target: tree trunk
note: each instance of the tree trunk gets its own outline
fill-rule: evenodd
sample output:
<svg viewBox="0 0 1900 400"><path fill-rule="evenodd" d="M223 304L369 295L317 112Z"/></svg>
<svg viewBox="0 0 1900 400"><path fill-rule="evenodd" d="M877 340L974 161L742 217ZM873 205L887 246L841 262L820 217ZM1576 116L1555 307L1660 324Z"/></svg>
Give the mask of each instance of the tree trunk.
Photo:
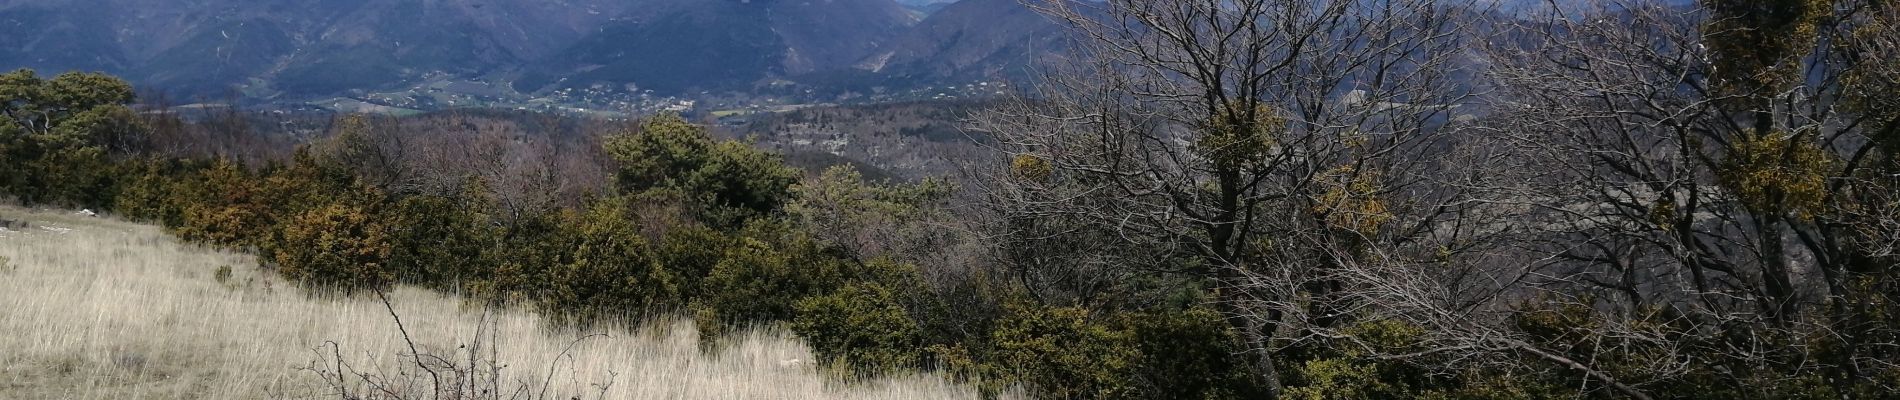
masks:
<svg viewBox="0 0 1900 400"><path fill-rule="evenodd" d="M1248 313L1241 304L1250 300L1235 288L1237 283L1230 273L1222 273L1230 276L1223 279L1223 287L1217 290L1217 303L1228 324L1238 335L1239 344L1245 347L1248 360L1256 375L1266 390L1265 399L1278 399L1283 391L1281 377L1276 365L1271 350L1271 333L1279 317L1277 312L1269 311L1265 321L1249 318Z"/></svg>
<svg viewBox="0 0 1900 400"><path fill-rule="evenodd" d="M1770 304L1765 311L1778 320L1785 321L1795 316L1798 311L1795 296L1795 292L1790 275L1789 261L1786 255L1782 224L1772 216L1761 216L1757 224L1760 236L1762 277Z"/></svg>

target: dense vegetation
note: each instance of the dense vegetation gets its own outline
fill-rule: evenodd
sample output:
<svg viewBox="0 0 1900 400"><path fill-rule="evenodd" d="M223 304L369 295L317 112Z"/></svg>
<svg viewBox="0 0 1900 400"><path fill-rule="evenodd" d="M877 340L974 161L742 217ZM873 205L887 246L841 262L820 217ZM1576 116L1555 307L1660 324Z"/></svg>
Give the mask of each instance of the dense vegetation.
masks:
<svg viewBox="0 0 1900 400"><path fill-rule="evenodd" d="M1894 104L1900 15L1879 2L1709 2L1696 12L1660 5L1599 10L1614 19L1557 18L1484 27L1520 39L1483 48L1490 69L1472 74L1460 41L1474 15L1443 16L1433 0L1387 1L1368 13L1343 0L1309 13L1304 1L1178 2L1179 8L1141 7L1146 1L1116 0L1107 11L1048 10L1094 34L1098 65L1053 80L1043 97L1002 105L973 119L1001 156L956 181L870 182L848 166L804 172L747 143L714 139L704 128L667 114L570 138L475 137L464 148L414 135L403 120L344 115L281 157L252 158L190 141L212 136L162 133L242 127L130 110L130 87L106 75L65 74L46 80L26 70L0 76L0 191L26 203L98 208L160 224L192 242L254 251L268 267L317 291L355 293L415 284L497 304L532 308L571 324L636 324L655 314L693 314L710 346L737 325L780 325L799 333L843 377L932 368L983 381L991 391L1018 384L1045 398L1885 398L1900 389L1900 277ZM1136 40L1153 29L1174 27L1195 35L1179 41ZM1299 32L1319 51L1268 51ZM1481 93L1485 114L1453 114Z"/></svg>
<svg viewBox="0 0 1900 400"><path fill-rule="evenodd" d="M581 198L520 211L500 203L495 184L471 174L452 186L424 185L404 171L393 131L379 126L396 122L364 116L342 116L322 138L298 147L288 160L243 162L214 155L182 156L152 149L201 147L150 133L155 125L186 124L187 131L213 129L211 122L187 123L163 114L140 116L130 111L131 89L109 76L71 73L46 80L22 70L5 75L14 115L47 115L45 120L14 120L6 126L6 169L21 170L1 190L23 202L109 210L127 218L158 222L180 237L211 246L254 250L268 267L317 291L379 291L399 282L462 293L480 300L538 309L572 324L636 323L649 316L690 312L713 342L731 327L781 323L808 338L815 350L848 376L940 366L998 378L992 388L1023 382L1052 386L1051 392L1083 397L1110 394L1144 397L1156 389L1245 391L1247 386L1200 376L1208 370L1231 371L1228 344L1212 320L1161 310L1113 314L1112 321L1096 321L1087 309L1039 306L984 270L920 272L918 263L958 261L955 247L972 245L963 233L942 230L951 219L944 204L954 189L942 181L889 185L866 182L848 166L808 175L740 142L715 140L703 129L671 116L657 116L597 138L611 174L610 183ZM1072 336L1114 354L1121 370L1098 370L1097 355L1069 350ZM1201 332L1200 343L1176 343L1173 330ZM1160 383L1127 382L1117 374L1137 372ZM1213 346L1178 354L1166 346ZM1043 357L1067 357L1063 364L1043 365ZM1182 389L1171 382L1195 382L1200 389ZM1198 367L1180 371L1158 360Z"/></svg>

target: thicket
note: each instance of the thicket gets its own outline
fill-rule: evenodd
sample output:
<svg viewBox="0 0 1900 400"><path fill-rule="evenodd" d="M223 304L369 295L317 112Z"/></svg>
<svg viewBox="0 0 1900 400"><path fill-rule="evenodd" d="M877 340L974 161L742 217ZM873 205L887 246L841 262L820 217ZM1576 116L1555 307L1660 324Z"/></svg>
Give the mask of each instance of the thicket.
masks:
<svg viewBox="0 0 1900 400"><path fill-rule="evenodd" d="M637 324L648 316L683 313L697 316L710 346L734 326L780 325L806 338L824 363L847 378L938 367L989 380L992 389L1026 384L1051 397L1179 397L1163 393L1246 393L1245 382L1225 381L1207 368L1233 362L1218 323L1179 317L1171 310L1115 315L1037 305L1003 283L972 273L927 273L919 268L956 252L948 233L916 222L946 219L952 187L939 180L905 185L866 182L848 166L813 173L790 168L776 156L736 141L715 140L706 130L673 116L657 116L595 137L611 182L569 205L509 211L494 183L479 175L446 178L454 185L418 185L386 120L362 116L340 116L327 133L294 148L287 160L168 154L153 148L195 146L150 133L158 125L174 129L209 129L159 113L131 113L132 91L122 81L99 74L67 74L44 81L26 70L4 75L12 115L43 115L38 119L7 119L0 126L0 168L9 171L0 191L21 203L91 208L162 225L177 236L202 245L254 251L265 266L317 292L366 293L401 283L465 294L475 300L537 309L558 321L575 324Z"/></svg>

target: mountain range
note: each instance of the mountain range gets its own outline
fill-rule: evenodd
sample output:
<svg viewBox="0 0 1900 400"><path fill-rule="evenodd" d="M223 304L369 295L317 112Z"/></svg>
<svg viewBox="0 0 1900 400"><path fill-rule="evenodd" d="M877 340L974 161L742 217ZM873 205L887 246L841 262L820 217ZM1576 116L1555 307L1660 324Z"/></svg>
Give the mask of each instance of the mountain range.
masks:
<svg viewBox="0 0 1900 400"><path fill-rule="evenodd" d="M0 0L0 32L10 43L0 47L0 68L31 68L45 72L76 70L113 72L145 87L185 96L235 95L263 99L296 99L402 87L445 77L505 83L522 94L603 85L668 93L740 89L787 82L913 84L1006 77L1059 44L1059 25L1012 0L839 0Z"/></svg>

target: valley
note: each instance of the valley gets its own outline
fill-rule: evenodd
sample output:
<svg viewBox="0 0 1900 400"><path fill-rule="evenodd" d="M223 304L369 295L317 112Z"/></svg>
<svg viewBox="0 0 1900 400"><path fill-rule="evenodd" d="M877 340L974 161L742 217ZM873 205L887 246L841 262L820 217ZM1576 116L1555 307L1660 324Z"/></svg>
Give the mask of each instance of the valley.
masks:
<svg viewBox="0 0 1900 400"><path fill-rule="evenodd" d="M1012 0L975 0L949 5L942 1L845 0L809 1L592 0L440 1L370 0L278 1L205 0L182 3L141 0L20 0L0 3L0 31L20 44L0 51L0 65L31 68L49 75L64 71L95 71L125 76L143 91L173 99L172 103L237 103L294 107L315 106L340 112L405 112L484 107L608 115L638 115L677 110L694 101L716 110L795 104L858 103L916 100L955 95L934 88L1004 82L1026 76L1026 61L1052 50L1017 42L1024 35L1049 33L1058 26Z"/></svg>

